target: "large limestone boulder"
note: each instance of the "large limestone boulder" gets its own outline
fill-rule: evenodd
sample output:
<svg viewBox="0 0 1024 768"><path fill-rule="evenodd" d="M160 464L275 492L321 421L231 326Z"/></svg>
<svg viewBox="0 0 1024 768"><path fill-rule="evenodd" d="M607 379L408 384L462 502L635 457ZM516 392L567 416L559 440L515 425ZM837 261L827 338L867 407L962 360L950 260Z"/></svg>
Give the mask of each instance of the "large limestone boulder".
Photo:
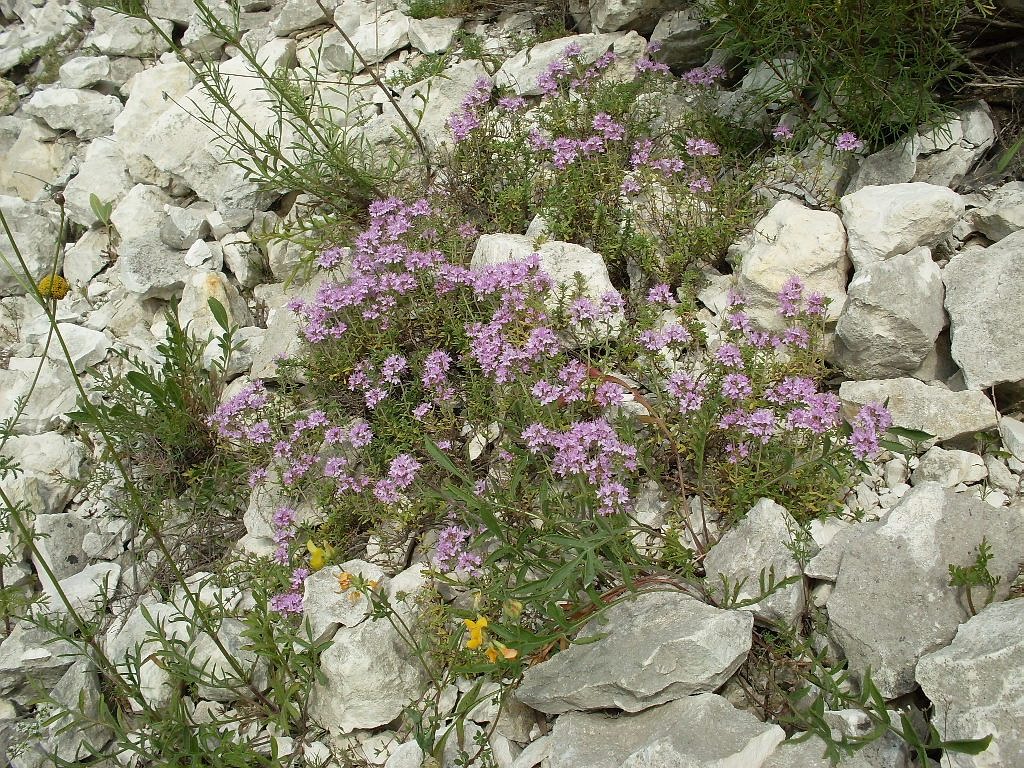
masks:
<svg viewBox="0 0 1024 768"><path fill-rule="evenodd" d="M643 35L650 35L663 13L676 5L670 0L592 0L589 4L590 15L594 31L599 33L612 32L628 29L636 31Z"/></svg>
<svg viewBox="0 0 1024 768"><path fill-rule="evenodd" d="M969 615L965 593L949 585L949 564L966 566L974 562L977 546L984 536L992 549L991 573L1001 578L995 598L1004 598L1024 556L1024 507L993 507L971 496L953 493L935 483L924 483L913 488L877 523L860 523L844 548L834 589L828 600L829 634L847 656L851 670L860 675L870 666L872 678L882 695L892 699L915 689L914 669L921 657L948 644Z"/></svg>
<svg viewBox="0 0 1024 768"><path fill-rule="evenodd" d="M618 716L594 713L569 713L557 718L550 737L550 768L674 768L684 766L739 766L754 768L762 765L765 760L786 737L780 726L763 723L750 713L736 709L722 697L708 693L682 698L638 714Z"/></svg>
<svg viewBox="0 0 1024 768"><path fill-rule="evenodd" d="M947 187L917 182L879 186L867 186L840 199L840 208L849 239L849 254L856 269L908 252L919 246L933 246L948 234L966 209L962 198Z"/></svg>
<svg viewBox="0 0 1024 768"><path fill-rule="evenodd" d="M377 728L387 724L399 716L408 705L421 697L428 678L426 673L410 647L389 621L380 619L360 623L355 627L339 629L334 636L334 643L321 657L321 668L326 682L316 684L312 691L308 712L314 721L333 732L349 732L355 729Z"/></svg>
<svg viewBox="0 0 1024 768"><path fill-rule="evenodd" d="M953 358L962 370L965 383L969 389L982 389L996 384L1024 380L1024 335L1017 332L1024 314L1024 231L1019 231L984 249L971 248L954 257L945 268L942 274L946 289L945 305L950 318L950 337Z"/></svg>
<svg viewBox="0 0 1024 768"><path fill-rule="evenodd" d="M948 752L942 760L953 768L999 768L1024 764L1024 733L1020 726L1024 719L1024 600L1017 599L990 605L962 625L950 645L920 658L916 668L916 679L936 709L932 721L943 740L976 739L990 735L994 738L988 749L976 756Z"/></svg>
<svg viewBox="0 0 1024 768"><path fill-rule="evenodd" d="M795 275L802 280L808 292L818 292L832 300L828 310L827 320L835 321L845 305L847 272L850 263L846 253L846 237L841 220L832 212L809 209L789 199L780 201L757 223L752 232L730 248L728 258L739 266L737 288L747 299L747 311L761 326L780 330L785 325L778 313L777 295L787 280Z"/></svg>
<svg viewBox="0 0 1024 768"><path fill-rule="evenodd" d="M995 427L997 423L996 411L990 400L980 391L952 391L944 387L929 385L912 378L843 382L838 395L843 403L843 415L851 420L861 407L869 403L886 403L896 426L928 432L941 442L972 436L975 432L984 431Z"/></svg>
<svg viewBox="0 0 1024 768"><path fill-rule="evenodd" d="M91 90L56 87L38 91L25 103L24 108L26 113L43 121L51 128L57 130L73 130L80 139L89 139L107 135L112 131L115 119L123 109L121 101L115 96L107 96Z"/></svg>
<svg viewBox="0 0 1024 768"><path fill-rule="evenodd" d="M941 271L933 261L928 248L920 247L909 252L859 269L847 289L848 299L836 327L836 361L848 376L859 379L875 379L906 375L915 371L932 351L946 320L943 304L944 293Z"/></svg>
<svg viewBox="0 0 1024 768"><path fill-rule="evenodd" d="M641 595L608 608L601 617L588 623L580 632L581 639L601 633L608 636L594 642L573 645L544 663L528 668L516 693L518 700L546 714L618 708L633 713L696 693L713 691L720 687L742 663L750 649L753 618L749 612L720 610L681 593L654 593Z"/></svg>

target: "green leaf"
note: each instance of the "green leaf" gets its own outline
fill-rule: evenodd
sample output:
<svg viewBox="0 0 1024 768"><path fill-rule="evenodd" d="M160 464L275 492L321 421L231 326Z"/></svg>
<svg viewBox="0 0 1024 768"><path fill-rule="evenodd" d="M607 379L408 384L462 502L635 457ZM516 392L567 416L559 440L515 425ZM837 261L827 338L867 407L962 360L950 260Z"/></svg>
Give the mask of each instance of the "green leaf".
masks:
<svg viewBox="0 0 1024 768"><path fill-rule="evenodd" d="M905 438L913 442L918 443L927 441L933 439L935 436L925 431L893 426L888 429L886 433L899 437Z"/></svg>
<svg viewBox="0 0 1024 768"><path fill-rule="evenodd" d="M216 321L222 330L229 333L230 329L227 311L221 302L213 297L208 298L208 305Z"/></svg>
<svg viewBox="0 0 1024 768"><path fill-rule="evenodd" d="M990 746L993 736L990 734L982 738L977 739L961 740L941 741L935 746L939 749L971 755L977 755L986 750Z"/></svg>
<svg viewBox="0 0 1024 768"><path fill-rule="evenodd" d="M131 386L140 391L150 395L155 399L161 401L165 400L165 393L152 378L138 371L130 371L125 376L126 380Z"/></svg>
<svg viewBox="0 0 1024 768"><path fill-rule="evenodd" d="M916 453L909 447L899 442L883 439L879 439L879 446L891 452L901 454L907 456L912 456Z"/></svg>

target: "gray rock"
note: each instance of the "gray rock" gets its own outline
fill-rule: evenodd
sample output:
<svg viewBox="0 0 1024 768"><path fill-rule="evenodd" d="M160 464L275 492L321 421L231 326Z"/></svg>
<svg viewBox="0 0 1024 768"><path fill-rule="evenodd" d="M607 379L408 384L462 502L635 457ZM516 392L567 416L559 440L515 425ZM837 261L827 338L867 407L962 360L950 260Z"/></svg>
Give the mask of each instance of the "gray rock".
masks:
<svg viewBox="0 0 1024 768"><path fill-rule="evenodd" d="M446 52L451 46L455 35L462 24L462 18L430 18L426 19L410 19L409 26L409 40L412 47L425 54L434 54Z"/></svg>
<svg viewBox="0 0 1024 768"><path fill-rule="evenodd" d="M1020 487L1019 478L1010 471L1002 460L992 455L985 455L984 462L990 483L996 488L1004 492L1010 497L1014 497L1018 495L1020 491Z"/></svg>
<svg viewBox="0 0 1024 768"><path fill-rule="evenodd" d="M25 621L18 621L11 633L0 644L0 695L8 695L29 680L45 689L52 688L74 661L77 648L70 643L56 638L49 632Z"/></svg>
<svg viewBox="0 0 1024 768"><path fill-rule="evenodd" d="M51 128L57 130L73 130L80 139L90 139L109 134L112 130L116 118L124 107L118 97L104 95L95 91L54 87L36 92L23 106L26 113L43 121Z"/></svg>
<svg viewBox="0 0 1024 768"><path fill-rule="evenodd" d="M657 55L658 60L670 66L683 68L700 66L707 60L709 50L713 43L713 36L709 34L709 23L694 7L675 10L669 10L659 19L650 37L651 41L661 43L662 48Z"/></svg>
<svg viewBox="0 0 1024 768"><path fill-rule="evenodd" d="M836 361L848 376L858 379L876 379L903 375L915 371L932 351L946 320L943 304L944 292L940 268L933 262L928 248L921 247L879 263L868 265L857 271L847 289L847 301L836 327Z"/></svg>
<svg viewBox="0 0 1024 768"><path fill-rule="evenodd" d="M169 204L166 208L166 216L161 224L160 239L166 245L177 250L188 250L196 241L200 240L209 233L209 225L206 218L206 211L200 208L180 208Z"/></svg>
<svg viewBox="0 0 1024 768"><path fill-rule="evenodd" d="M869 403L886 403L896 426L928 432L941 442L972 436L976 432L987 430L996 427L997 415L994 406L983 393L974 391L954 392L939 386L932 386L910 378L845 382L840 386L839 396L843 403L843 415L851 420L860 408Z"/></svg>
<svg viewBox="0 0 1024 768"><path fill-rule="evenodd" d="M996 597L1005 597L1024 553L1020 540L1024 529L1024 508L995 508L966 495L957 495L931 482L914 487L877 524L867 523L856 527L864 532L851 540L844 550L834 591L828 601L829 635L842 648L854 673L861 674L870 666L874 682L884 697L892 699L915 689L914 668L920 657L949 643L961 622L969 618L965 597L949 585L949 564L967 565L973 562L977 545L985 536L992 548L991 572L1003 578Z"/></svg>
<svg viewBox="0 0 1024 768"><path fill-rule="evenodd" d="M988 248L967 250L954 257L942 271L946 290L945 305L950 318L950 332L952 356L962 370L967 389L981 389L1005 382L1016 382L1024 379L1024 334L1007 333L1007 329L1016 328L1024 314L1024 258L1020 257L1024 244L1024 230L1004 238Z"/></svg>
<svg viewBox="0 0 1024 768"><path fill-rule="evenodd" d="M137 679L141 696L151 706L157 708L164 706L170 701L174 693L171 675L160 660L161 636L170 640L189 641L188 623L173 605L166 603L151 603L136 607L128 616L114 624L102 639L101 645L110 659L124 675L129 670ZM131 700L128 705L136 711L142 708L142 702Z"/></svg>
<svg viewBox="0 0 1024 768"><path fill-rule="evenodd" d="M196 240L188 249L183 257L186 265L195 270L212 273L221 271L223 267L223 250L219 242L213 241Z"/></svg>
<svg viewBox="0 0 1024 768"><path fill-rule="evenodd" d="M153 57L170 49L168 42L143 19L138 19L103 8L93 8L92 13L94 24L93 29L83 43L83 47L93 48L102 54L113 56L127 56L143 58ZM157 19L156 23L169 40L173 31L173 23L164 19Z"/></svg>
<svg viewBox="0 0 1024 768"><path fill-rule="evenodd" d="M806 588L800 564L794 556L795 538L800 529L799 525L786 509L769 499L761 499L738 524L725 533L709 551L704 561L709 587L720 597L724 597L721 579L726 578L731 595L733 588L741 584L737 596L740 601L756 598L761 592L760 582L768 583L770 571L777 582L796 576L796 582L781 589L744 609L754 611L756 617L767 622L779 622L793 625L803 613L806 601Z"/></svg>
<svg viewBox="0 0 1024 768"><path fill-rule="evenodd" d="M1019 726L1024 720L1024 600L1017 599L989 605L961 626L951 644L921 658L916 669L916 678L936 709L931 721L943 740L973 739L992 734L993 740L988 749L976 756L946 752L942 762L954 768L999 768L1024 765L1024 733Z"/></svg>
<svg viewBox="0 0 1024 768"><path fill-rule="evenodd" d="M862 159L845 190L845 194L849 195L868 186L881 186L911 182L917 167L917 158L918 142L915 135L904 138Z"/></svg>
<svg viewBox="0 0 1024 768"><path fill-rule="evenodd" d="M744 611L723 611L682 593L648 593L610 607L601 618L590 622L580 631L580 638L607 633L606 637L591 643L573 645L544 663L528 668L515 697L532 708L550 714L575 711L618 708L632 713L696 693L713 691L720 687L745 659L751 643L752 615Z"/></svg>
<svg viewBox="0 0 1024 768"><path fill-rule="evenodd" d="M108 601L113 598L119 583L122 569L115 563L98 563L86 567L77 573L59 580L60 589L66 598L72 609L88 621L97 618L100 613L105 611ZM48 599L46 613L64 615L68 615L68 606L55 589L48 589L44 579L44 593Z"/></svg>
<svg viewBox="0 0 1024 768"><path fill-rule="evenodd" d="M53 267L59 230L59 215L52 204L29 203L15 197L0 196L0 207L33 280L37 280L50 273ZM18 265L17 259L9 238L5 234L0 240L0 296L25 294L25 289L19 281L26 278L19 271L11 272L5 264ZM59 258L56 266L59 275L60 265Z"/></svg>
<svg viewBox="0 0 1024 768"><path fill-rule="evenodd" d="M310 627L310 636L313 642L321 642L331 638L340 626L353 627L362 622L372 611L372 604L357 590L350 587L342 590L340 578L343 573L358 576L367 581L376 581L383 586L385 574L381 568L361 560L350 560L341 565L321 569L307 578L304 584L303 614Z"/></svg>
<svg viewBox="0 0 1024 768"><path fill-rule="evenodd" d="M427 675L409 647L389 621L381 619L364 622L355 627L339 629L334 638L334 643L321 657L321 668L327 682L314 684L308 710L312 719L329 730L347 732L357 728L376 728L388 724L401 714L404 708L421 697L427 682Z"/></svg>
<svg viewBox="0 0 1024 768"><path fill-rule="evenodd" d="M32 558L38 578L42 584L44 592L52 596L56 596L56 586L50 573L59 581L79 573L86 568L88 561L82 546L83 538L90 532L96 530L96 522L83 518L77 511L39 516L35 520L34 525L38 555L33 554ZM41 560L46 562L50 570L43 568ZM50 606L54 609L57 605L51 598Z"/></svg>
<svg viewBox="0 0 1024 768"><path fill-rule="evenodd" d="M917 468L912 475L912 484L917 485L927 482L934 482L946 488L952 488L961 483L974 483L985 479L987 472L984 461L980 455L960 450L946 450L934 445L923 455Z"/></svg>
<svg viewBox="0 0 1024 768"><path fill-rule="evenodd" d="M883 186L867 186L840 199L840 208L849 239L848 246L850 258L857 270L899 254L906 253L919 246L932 246L948 234L964 211L964 202L960 196L948 188L924 183L909 183Z"/></svg>
<svg viewBox="0 0 1024 768"><path fill-rule="evenodd" d="M178 309L179 321L195 339L205 341L212 337L220 336L223 332L214 317L209 305L209 299L216 299L226 311L229 327L252 325L252 318L245 301L223 273L206 271L197 271L190 274L185 283Z"/></svg>
<svg viewBox="0 0 1024 768"><path fill-rule="evenodd" d="M98 675L94 665L88 659L80 659L74 663L60 679L49 695L65 707L77 713L78 719L67 715L45 724L39 742L31 746L44 756L42 765L52 765L53 755L64 761L77 761L87 759L94 754L88 750L88 745L95 747L105 743L112 735L111 729L102 723L100 716L101 694Z"/></svg>
<svg viewBox="0 0 1024 768"><path fill-rule="evenodd" d="M610 68L613 74L620 68L624 71L630 70L644 53L647 43L637 34L632 32L627 34L619 33L577 35L544 42L523 50L506 60L495 76L495 82L499 87L512 89L517 95L534 96L543 93L537 83L539 77L553 61L562 57L567 46L572 43L581 46L581 56L576 60L588 66L609 49L614 51L619 57L617 64Z"/></svg>
<svg viewBox="0 0 1024 768"><path fill-rule="evenodd" d="M335 13L335 19L347 32L355 48L362 57L362 62L336 30L331 30L324 36L325 44L323 52L328 68L336 71L358 73L364 69L363 61L372 65L382 61L392 54L409 45L410 18L396 9L378 14L364 15L359 23L353 28L339 19L339 14L344 14L346 10L344 5Z"/></svg>
<svg viewBox="0 0 1024 768"><path fill-rule="evenodd" d="M993 144L995 139L995 127L989 107L983 102L976 102L966 107L947 122L929 129L919 131L917 164L913 181L952 187L957 185L983 156Z"/></svg>
<svg viewBox="0 0 1024 768"><path fill-rule="evenodd" d="M999 431L1004 446L1017 460L1024 461L1024 423L1010 417L1004 417L999 418Z"/></svg>
<svg viewBox="0 0 1024 768"><path fill-rule="evenodd" d="M217 630L217 638L231 656L241 667L244 674L239 674L208 633L200 633L190 646L191 660L196 669L202 671L202 679L207 682L197 686L197 693L201 698L216 701L231 701L250 698L251 694L250 687L263 691L267 685L268 664L250 648L251 640L243 635L247 624L235 618L223 618Z"/></svg>
<svg viewBox="0 0 1024 768"><path fill-rule="evenodd" d="M914 764L910 759L906 743L891 732L849 756L844 756L838 764L839 768L913 768ZM779 746L762 765L761 768L833 768L833 763L825 756L825 742L815 734L808 739L799 743L786 742ZM898 723L898 715L893 713L894 720Z"/></svg>
<svg viewBox="0 0 1024 768"><path fill-rule="evenodd" d="M32 435L52 430L58 426L66 413L74 409L78 394L73 378L64 363L56 363L47 358L9 358L7 370L0 369L0 420L15 416L17 401L28 398L13 429L15 434Z"/></svg>
<svg viewBox="0 0 1024 768"><path fill-rule="evenodd" d="M589 4L590 15L594 31L600 33L613 32L627 29L634 30L645 36L651 33L663 13L674 5L670 0L591 0Z"/></svg>
<svg viewBox="0 0 1024 768"><path fill-rule="evenodd" d="M972 212L976 228L991 240L997 241L1024 228L1024 182L1014 181L1003 185L995 192L984 206Z"/></svg>
<svg viewBox="0 0 1024 768"><path fill-rule="evenodd" d="M116 206L133 187L127 164L116 142L104 137L91 141L76 176L68 182L64 190L65 206L69 218L85 227L92 227L100 223L91 203L91 197L94 193L101 202Z"/></svg>
<svg viewBox="0 0 1024 768"><path fill-rule="evenodd" d="M284 305L293 297L286 296L283 290L275 290L271 295L269 291L261 295L268 297L267 305L270 311L268 316L267 331L262 344L255 355L251 370L251 376L255 379L273 379L277 377L277 361L283 356L289 357L297 353L301 347L301 323L299 317ZM306 301L312 300L321 286L326 282L326 275L320 274L299 289L296 298Z"/></svg>
<svg viewBox="0 0 1024 768"><path fill-rule="evenodd" d="M712 694L701 694L680 699L642 713L615 717L603 714L569 713L558 718L551 733L550 768L677 768L681 766L759 767L786 736L780 726L761 723L750 713L735 709L725 698Z"/></svg>
<svg viewBox="0 0 1024 768"><path fill-rule="evenodd" d="M802 280L808 292L817 291L832 300L828 310L827 320L837 320L846 300L845 286L850 263L846 253L846 239L842 223L837 215L828 211L812 210L785 198L778 202L755 226L752 232L729 248L729 259L739 266L737 288L747 299L747 312L761 325L767 328L781 329L786 325L778 313L777 295L787 280L795 275Z"/></svg>

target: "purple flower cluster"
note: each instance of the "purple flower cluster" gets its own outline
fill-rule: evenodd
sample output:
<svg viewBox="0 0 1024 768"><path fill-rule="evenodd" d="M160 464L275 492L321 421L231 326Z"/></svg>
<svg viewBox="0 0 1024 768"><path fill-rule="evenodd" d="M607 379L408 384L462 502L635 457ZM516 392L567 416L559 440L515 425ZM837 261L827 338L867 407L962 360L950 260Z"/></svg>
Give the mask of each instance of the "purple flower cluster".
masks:
<svg viewBox="0 0 1024 768"><path fill-rule="evenodd" d="M862 460L873 458L879 450L879 441L887 429L892 426L893 422L891 414L883 405L876 403L869 403L861 408L851 425L852 431L849 441L853 453L857 458Z"/></svg>
<svg viewBox="0 0 1024 768"><path fill-rule="evenodd" d="M626 135L626 128L606 113L601 112L594 116L592 126L595 133L585 138L558 137L549 139L535 129L530 135L531 146L536 152L548 152L552 163L558 170L563 170L581 158L586 158L605 153L608 147L608 143L622 141Z"/></svg>
<svg viewBox="0 0 1024 768"><path fill-rule="evenodd" d="M283 614L302 614L304 600L303 595L304 581L310 574L310 569L301 567L294 570L290 580L290 589L285 592L272 596L270 600L270 609Z"/></svg>
<svg viewBox="0 0 1024 768"><path fill-rule="evenodd" d="M493 90L493 82L488 78L481 77L474 84L469 92L464 98L460 105L460 110L452 114L448 119L446 125L451 131L456 143L463 141L475 130L480 127L483 109L490 101ZM505 101L505 108L509 109L513 103L516 109L522 106L519 102L513 102Z"/></svg>
<svg viewBox="0 0 1024 768"><path fill-rule="evenodd" d="M470 549L469 544L473 534L468 528L456 525L450 525L440 531L434 556L434 564L438 569L448 572L452 571L466 573L470 575L479 575L482 561L481 556Z"/></svg>
<svg viewBox="0 0 1024 768"><path fill-rule="evenodd" d="M531 424L522 431L521 436L531 453L537 454L546 448L555 450L551 462L551 470L557 477L585 479L594 490L598 501L596 514L605 515L628 510L630 503L630 493L621 480L623 473L637 470L637 452L635 446L625 443L606 420L598 419L593 421L575 422L563 432L552 430L538 423Z"/></svg>
<svg viewBox="0 0 1024 768"><path fill-rule="evenodd" d="M548 405L557 401L561 405L565 405L583 401L587 399L586 387L589 378L587 366L574 359L561 368L558 373L558 384L553 384L545 379L539 380L530 391L542 405Z"/></svg>
<svg viewBox="0 0 1024 768"><path fill-rule="evenodd" d="M269 403L269 395L262 381L258 380L247 385L236 395L226 402L220 405L208 419L208 425L216 428L219 436L231 439L248 440L254 442L268 442L270 433L269 422L259 417L259 412Z"/></svg>
<svg viewBox="0 0 1024 768"><path fill-rule="evenodd" d="M717 64L705 67L698 67L690 70L683 74L682 78L690 85L701 87L710 87L714 85L725 76L725 70Z"/></svg>
<svg viewBox="0 0 1024 768"><path fill-rule="evenodd" d="M376 483L373 492L375 497L384 504L396 504L402 497L400 491L407 489L413 482L422 465L414 458L407 454L399 454L391 463L387 475Z"/></svg>
<svg viewBox="0 0 1024 768"><path fill-rule="evenodd" d="M852 132L847 131L839 134L836 139L834 145L836 150L841 151L849 151L851 152L861 150L864 146L864 142Z"/></svg>
<svg viewBox="0 0 1024 768"><path fill-rule="evenodd" d="M714 143L708 140L701 138L692 138L685 140L686 151L692 158L701 157L716 156L720 155L720 148Z"/></svg>

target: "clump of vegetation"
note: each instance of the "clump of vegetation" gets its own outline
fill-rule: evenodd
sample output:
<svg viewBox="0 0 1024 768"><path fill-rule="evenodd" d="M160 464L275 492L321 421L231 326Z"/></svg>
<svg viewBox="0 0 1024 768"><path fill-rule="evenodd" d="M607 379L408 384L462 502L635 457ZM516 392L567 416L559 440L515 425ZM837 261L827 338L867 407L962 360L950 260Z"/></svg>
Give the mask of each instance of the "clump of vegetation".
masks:
<svg viewBox="0 0 1024 768"><path fill-rule="evenodd" d="M765 65L780 80L780 87L765 95L765 100L779 104L781 112L791 111L799 115L806 134L835 136L851 130L875 148L943 115L944 111L938 97L962 60L951 35L965 4L959 0L939 0L923 3L900 0L868 0L860 2L821 0L702 0L700 5L706 17L714 20L714 28L724 46L745 65Z"/></svg>

